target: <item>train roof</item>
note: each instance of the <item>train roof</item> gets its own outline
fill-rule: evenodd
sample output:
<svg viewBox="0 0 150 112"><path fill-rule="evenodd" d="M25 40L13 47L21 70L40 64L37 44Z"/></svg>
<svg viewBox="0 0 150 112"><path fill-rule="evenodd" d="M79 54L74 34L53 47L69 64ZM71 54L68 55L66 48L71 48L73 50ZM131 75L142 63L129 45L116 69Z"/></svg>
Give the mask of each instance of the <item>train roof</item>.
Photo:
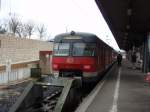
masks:
<svg viewBox="0 0 150 112"><path fill-rule="evenodd" d="M73 32L69 33L63 33L55 36L54 42L61 42L62 39L65 39L65 37L71 37L71 36L83 38L81 39L84 40L84 42L92 42L90 43L94 42L93 43L98 41L99 39L97 36L91 33L79 32ZM74 39L75 39L75 38L74 37Z"/></svg>
<svg viewBox="0 0 150 112"><path fill-rule="evenodd" d="M65 41L65 37L69 37L73 36L78 38L79 37L83 38L81 39L84 40L84 42L95 43L101 42L102 43L106 46L112 49L114 49L108 45L102 40L95 35L95 34L84 32L76 32L72 31L69 33L63 33L55 36L54 41L56 43L62 42L63 38ZM72 39L71 37L70 39Z"/></svg>

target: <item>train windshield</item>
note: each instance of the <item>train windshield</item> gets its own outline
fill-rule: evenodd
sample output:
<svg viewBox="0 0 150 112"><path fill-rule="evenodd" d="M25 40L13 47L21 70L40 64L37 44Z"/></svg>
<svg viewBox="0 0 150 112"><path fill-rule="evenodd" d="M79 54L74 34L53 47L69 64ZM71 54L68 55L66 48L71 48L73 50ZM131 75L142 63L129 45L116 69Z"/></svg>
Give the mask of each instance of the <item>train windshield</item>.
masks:
<svg viewBox="0 0 150 112"><path fill-rule="evenodd" d="M70 44L68 43L55 43L54 46L54 55L57 56L69 56Z"/></svg>
<svg viewBox="0 0 150 112"><path fill-rule="evenodd" d="M54 56L72 56L70 55L75 56L95 56L95 54L96 44L88 43L55 43L54 46Z"/></svg>
<svg viewBox="0 0 150 112"><path fill-rule="evenodd" d="M75 56L95 56L95 53L96 45L91 43L74 43L73 46L72 55Z"/></svg>

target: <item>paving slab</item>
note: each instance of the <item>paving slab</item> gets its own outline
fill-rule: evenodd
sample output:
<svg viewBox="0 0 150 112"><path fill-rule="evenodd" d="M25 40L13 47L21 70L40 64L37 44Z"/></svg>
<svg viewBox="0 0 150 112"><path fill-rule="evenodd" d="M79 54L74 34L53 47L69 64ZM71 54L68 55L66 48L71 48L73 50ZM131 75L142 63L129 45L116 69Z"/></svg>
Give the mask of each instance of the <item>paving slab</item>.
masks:
<svg viewBox="0 0 150 112"><path fill-rule="evenodd" d="M132 69L132 67L131 63L126 60L125 60L120 68L116 66L116 67L106 79L104 84L99 86L102 86L100 90L97 93L90 104L84 112L150 112L150 86L145 80L146 74L141 72L141 70L136 69ZM80 107L82 105L81 103Z"/></svg>

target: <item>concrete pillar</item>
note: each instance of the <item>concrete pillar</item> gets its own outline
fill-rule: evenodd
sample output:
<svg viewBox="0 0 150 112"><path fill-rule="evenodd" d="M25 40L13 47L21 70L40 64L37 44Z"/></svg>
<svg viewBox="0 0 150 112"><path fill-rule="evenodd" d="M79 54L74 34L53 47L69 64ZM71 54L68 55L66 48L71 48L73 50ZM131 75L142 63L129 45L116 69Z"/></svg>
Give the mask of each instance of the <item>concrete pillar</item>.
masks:
<svg viewBox="0 0 150 112"><path fill-rule="evenodd" d="M143 65L143 70L145 73L150 72L150 32L146 38L145 37L144 48L144 54L143 59L144 57L143 62L144 60Z"/></svg>
<svg viewBox="0 0 150 112"><path fill-rule="evenodd" d="M150 32L147 39L147 47L148 45L147 56L148 60L147 65L147 70L148 68L147 72L150 72Z"/></svg>

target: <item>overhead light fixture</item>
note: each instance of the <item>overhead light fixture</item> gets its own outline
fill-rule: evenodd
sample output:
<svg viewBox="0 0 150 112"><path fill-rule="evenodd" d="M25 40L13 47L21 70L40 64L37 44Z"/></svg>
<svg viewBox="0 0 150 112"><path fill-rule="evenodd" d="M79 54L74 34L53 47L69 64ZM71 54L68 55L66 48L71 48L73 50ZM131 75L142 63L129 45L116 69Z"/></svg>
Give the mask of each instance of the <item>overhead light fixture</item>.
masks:
<svg viewBox="0 0 150 112"><path fill-rule="evenodd" d="M130 29L130 25L126 25L126 29Z"/></svg>
<svg viewBox="0 0 150 112"><path fill-rule="evenodd" d="M130 8L128 9L127 10L127 15L130 16L132 15L132 9Z"/></svg>
<svg viewBox="0 0 150 112"><path fill-rule="evenodd" d="M127 39L126 35L124 38L125 39Z"/></svg>
<svg viewBox="0 0 150 112"><path fill-rule="evenodd" d="M126 42L126 40L123 40L124 45Z"/></svg>
<svg viewBox="0 0 150 112"><path fill-rule="evenodd" d="M128 34L129 33L125 32L125 36L128 36Z"/></svg>

